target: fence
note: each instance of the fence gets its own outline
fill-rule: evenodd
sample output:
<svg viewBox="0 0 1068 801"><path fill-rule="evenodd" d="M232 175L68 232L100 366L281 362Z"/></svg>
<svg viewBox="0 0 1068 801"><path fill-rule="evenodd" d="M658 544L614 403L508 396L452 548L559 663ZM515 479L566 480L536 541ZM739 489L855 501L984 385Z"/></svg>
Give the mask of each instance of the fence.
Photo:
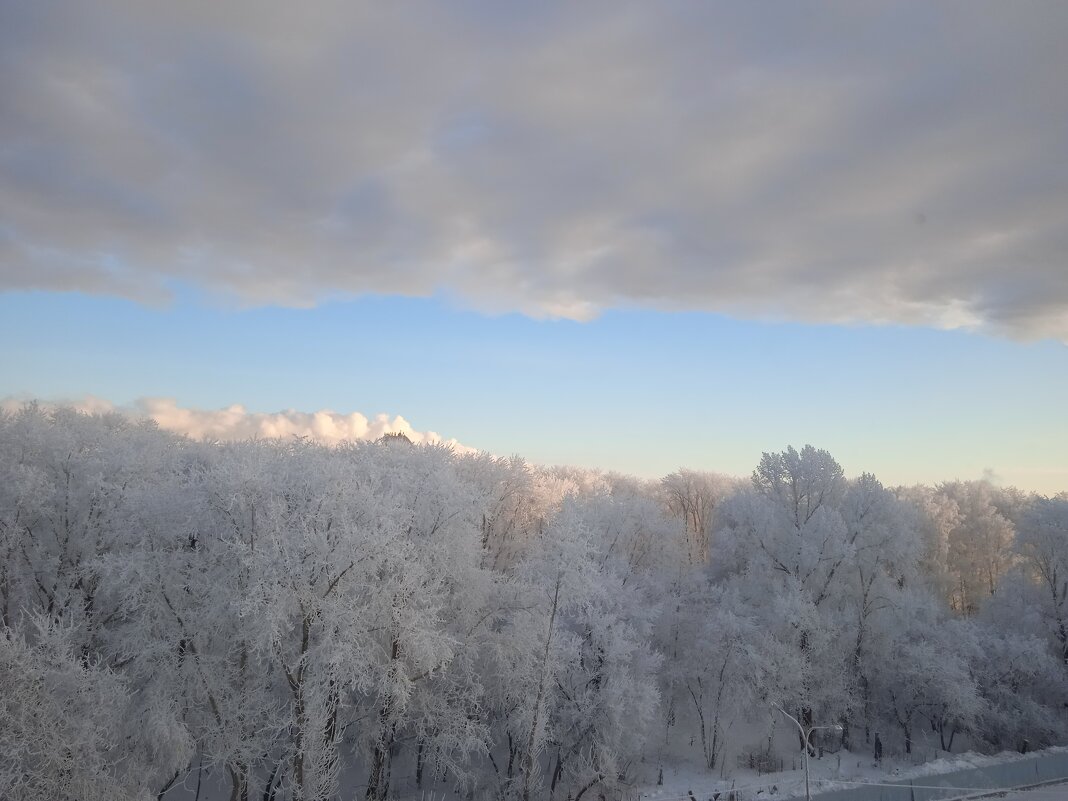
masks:
<svg viewBox="0 0 1068 801"><path fill-rule="evenodd" d="M1005 790L1068 779L1068 752L1047 752L987 766L960 770L948 773L901 779L887 778L882 786L858 784L851 788L813 794L821 801L937 801L978 795L985 791Z"/></svg>
<svg viewBox="0 0 1068 801"><path fill-rule="evenodd" d="M835 784L852 786L840 789L821 791L814 786L812 794L815 801L948 801L1017 788L1068 780L1068 750L1057 749L984 766L938 774L901 778L886 775L882 780L854 781L834 779ZM677 798L653 797L658 801L746 801L803 798L803 785L796 778L774 785L766 783L713 790L691 791ZM636 793L623 797L639 800L643 797Z"/></svg>

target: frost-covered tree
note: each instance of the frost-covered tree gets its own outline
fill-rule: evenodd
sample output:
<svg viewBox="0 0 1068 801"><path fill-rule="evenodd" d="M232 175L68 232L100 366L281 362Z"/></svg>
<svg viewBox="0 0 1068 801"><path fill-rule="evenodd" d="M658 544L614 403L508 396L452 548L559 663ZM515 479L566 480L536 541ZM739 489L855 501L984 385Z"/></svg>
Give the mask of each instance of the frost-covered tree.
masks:
<svg viewBox="0 0 1068 801"><path fill-rule="evenodd" d="M730 737L735 724L748 720L754 712L785 696L798 695L798 688L793 686L801 664L797 652L769 631L751 605L733 588L710 586L706 581L698 579L687 583L681 599L677 628L670 633L678 638L662 647L672 649L674 658L663 667L669 690L676 692L683 717L693 722L704 765L710 770L718 768L725 751L731 744Z"/></svg>
<svg viewBox="0 0 1068 801"><path fill-rule="evenodd" d="M46 615L36 615L27 620L33 643L24 634L10 629L0 630L0 767L0 798L43 798L76 801L100 801L153 798L152 777L181 767L191 754L191 744L185 737L160 743L151 722L139 716L124 678L96 660L83 658L75 626L56 622Z"/></svg>
<svg viewBox="0 0 1068 801"><path fill-rule="evenodd" d="M715 510L719 503L737 487L737 480L713 473L685 469L681 469L661 479L661 490L666 503L672 514L684 523L687 536L687 558L690 565L703 564L709 560L712 536L715 526Z"/></svg>
<svg viewBox="0 0 1068 801"><path fill-rule="evenodd" d="M986 481L954 482L939 485L938 491L956 503L958 514L956 525L948 532L948 560L954 580L951 602L956 611L970 615L977 612L985 599L994 594L1001 578L1011 567L1013 560L1012 548L1015 532L1013 524L998 507L999 493Z"/></svg>
<svg viewBox="0 0 1068 801"><path fill-rule="evenodd" d="M977 739L995 749L1023 749L1025 739L1031 747L1037 748L1063 741L1066 731L1063 715L1064 705L1068 698L1068 680L1061 664L1041 639L977 622L972 627L970 634L963 632L956 641L968 649L971 672L983 702L978 722L969 729Z"/></svg>
<svg viewBox="0 0 1068 801"><path fill-rule="evenodd" d="M811 720L813 709L836 716L845 710L841 708L847 663L841 649L827 648L834 635L827 612L835 584L845 579L838 571L847 556L848 531L839 509L847 486L840 467L827 452L807 446L799 452L791 448L781 454L765 454L753 475L751 489L736 495L723 507L724 528L720 538L723 543L722 568L738 579L741 592L755 608L764 610L764 625L777 632L782 641L793 644L803 667L797 671L802 678L794 697L774 699L800 711L803 719ZM821 706L817 696L824 696L826 706Z"/></svg>
<svg viewBox="0 0 1068 801"><path fill-rule="evenodd" d="M1059 659L1068 667L1068 497L1036 498L1027 511L1023 513L1014 549L1021 560L1021 578L1032 581L1034 603L1042 618L1045 634L1055 643Z"/></svg>
<svg viewBox="0 0 1068 801"><path fill-rule="evenodd" d="M359 794L373 801L416 792L459 791L469 797L547 801L608 796L670 757L670 741L692 739L709 771L722 764L740 722L766 724L777 704L812 722L842 722L847 743L858 729L897 732L907 749L921 730L933 729L948 750L965 734L988 748L1059 741L1065 689L1065 498L1041 499L977 483L889 492L870 474L848 480L830 454L810 447L764 455L748 486L685 470L657 482L405 443L398 438L325 448L305 440L199 443L117 417L29 406L0 421L0 797L165 798L205 782L214 798L309 801Z"/></svg>
<svg viewBox="0 0 1068 801"><path fill-rule="evenodd" d="M460 479L474 496L480 510L479 519L485 567L501 572L511 566L531 536L542 529L559 498L549 499L539 480L540 474L520 457L504 459L483 453L464 456L457 460L457 471Z"/></svg>
<svg viewBox="0 0 1068 801"><path fill-rule="evenodd" d="M954 499L932 487L924 485L896 488L896 496L915 510L916 523L921 545L920 577L935 594L947 603L953 604L960 581L954 574L950 559L950 535L960 524L960 507Z"/></svg>
<svg viewBox="0 0 1068 801"><path fill-rule="evenodd" d="M652 556L642 541L646 535L637 527L617 528L616 499L600 498L588 505L569 500L509 575L516 612L505 622L493 651L493 673L504 680L490 691L506 750L493 762L504 794L528 800L542 794L581 797L598 785L612 786L627 772L627 764L637 756L657 704L655 675L660 661L647 645L655 610L639 577Z"/></svg>
<svg viewBox="0 0 1068 801"><path fill-rule="evenodd" d="M792 670L799 680L779 683L793 689L774 700L797 710L801 720L841 720L848 743L851 721L859 711L869 736L873 715L871 682L875 663L880 657L872 646L885 636L884 627L899 611L904 595L918 587L921 552L914 511L867 473L849 482L829 453L808 446L800 452L790 449L780 454L765 454L753 477L753 490L738 493L724 504L720 576L736 585L741 598L748 600L766 630L776 631L781 642L793 643L798 663Z"/></svg>
<svg viewBox="0 0 1068 801"><path fill-rule="evenodd" d="M971 731L983 709L980 692L970 670L968 645L959 639L960 629L948 620L931 598L916 594L896 619L897 625L885 632L885 639L877 646L880 658L872 661L871 691L881 718L900 733L905 753L911 753L917 734L925 724L932 722L941 735L943 748L950 749L955 731Z"/></svg>

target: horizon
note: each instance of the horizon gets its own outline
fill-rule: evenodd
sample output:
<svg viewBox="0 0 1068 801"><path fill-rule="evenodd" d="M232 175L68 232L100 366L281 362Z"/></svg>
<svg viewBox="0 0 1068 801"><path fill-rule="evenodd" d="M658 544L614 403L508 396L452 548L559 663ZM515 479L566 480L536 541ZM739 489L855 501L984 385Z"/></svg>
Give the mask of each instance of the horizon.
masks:
<svg viewBox="0 0 1068 801"><path fill-rule="evenodd" d="M351 444L377 442L388 437L400 435L416 446L444 446L461 455L484 454L496 459L519 458L532 467L539 470L575 469L601 475L613 475L656 483L678 473L687 471L744 482L753 478L754 470L734 472L710 466L679 465L669 471L621 470L590 464L536 462L517 452L495 453L443 437L435 431L418 431L403 416L384 413L368 416L356 412L343 414L326 408L309 414L288 408L274 412L255 412L236 404L217 410L181 408L170 398L140 398L129 404L115 404L105 399L92 396L76 399L49 400L0 396L0 414L13 414L33 404L47 412L68 409L85 415L118 414L134 422L151 422L161 430L193 441L216 442L271 441L281 442L300 438L328 448ZM1068 495L1066 490L1044 491L1009 483L991 469L985 469L980 476L943 476L924 481L893 481L870 469L863 468L858 470L844 469L845 478L854 479L869 473L890 489L905 489L922 486L935 487L957 483L983 483L996 488L1019 490L1027 494L1050 498ZM787 443L785 447L809 446L823 450L819 443ZM754 466L763 457L775 451L762 451L753 461Z"/></svg>

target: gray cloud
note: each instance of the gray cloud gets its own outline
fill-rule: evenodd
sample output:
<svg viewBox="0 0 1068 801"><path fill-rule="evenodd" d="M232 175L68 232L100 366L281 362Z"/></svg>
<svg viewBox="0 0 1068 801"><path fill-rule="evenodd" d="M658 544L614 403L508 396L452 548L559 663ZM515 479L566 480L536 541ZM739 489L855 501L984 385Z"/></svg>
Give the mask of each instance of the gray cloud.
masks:
<svg viewBox="0 0 1068 801"><path fill-rule="evenodd" d="M736 315L837 322L866 321L980 329L1016 337L1068 337L1068 98L1067 5L1061 3L797 4L357 4L267 7L252 3L129 4L5 4L0 29L0 288L79 289L158 302L177 279L250 302L311 305L325 298L375 292L424 295L444 291L479 309L582 318L618 305L714 310Z"/></svg>

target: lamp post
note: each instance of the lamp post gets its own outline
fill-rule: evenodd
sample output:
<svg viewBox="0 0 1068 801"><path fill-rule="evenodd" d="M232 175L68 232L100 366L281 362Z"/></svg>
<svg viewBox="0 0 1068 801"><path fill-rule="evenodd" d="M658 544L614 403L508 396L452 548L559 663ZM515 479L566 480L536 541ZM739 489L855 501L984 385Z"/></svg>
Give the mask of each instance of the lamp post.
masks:
<svg viewBox="0 0 1068 801"><path fill-rule="evenodd" d="M809 755L810 746L809 737L813 731L821 729L828 729L836 731L842 731L842 725L811 726L806 730L804 726L795 718L785 711L782 707L777 704L772 705L797 726L802 736L804 747L805 793L806 801L811 801L810 786Z"/></svg>

